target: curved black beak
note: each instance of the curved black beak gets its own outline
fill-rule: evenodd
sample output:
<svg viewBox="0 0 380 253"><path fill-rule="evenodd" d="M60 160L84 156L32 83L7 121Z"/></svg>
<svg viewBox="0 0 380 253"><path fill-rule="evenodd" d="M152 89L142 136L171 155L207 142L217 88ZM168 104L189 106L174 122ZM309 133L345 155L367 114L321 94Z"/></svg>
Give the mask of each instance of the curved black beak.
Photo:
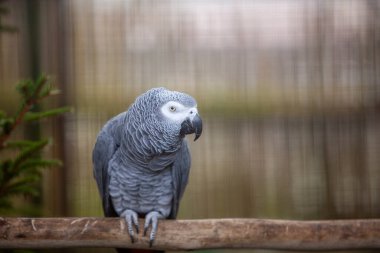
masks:
<svg viewBox="0 0 380 253"><path fill-rule="evenodd" d="M189 134L195 133L195 136L194 141L195 141L201 136L202 132L202 121L199 115L197 113L192 119L188 118L181 124L181 128L180 133L182 136Z"/></svg>
<svg viewBox="0 0 380 253"><path fill-rule="evenodd" d="M202 120L198 114L196 114L193 119L192 121L194 129L195 129L195 136L194 141L195 141L201 136L202 132Z"/></svg>

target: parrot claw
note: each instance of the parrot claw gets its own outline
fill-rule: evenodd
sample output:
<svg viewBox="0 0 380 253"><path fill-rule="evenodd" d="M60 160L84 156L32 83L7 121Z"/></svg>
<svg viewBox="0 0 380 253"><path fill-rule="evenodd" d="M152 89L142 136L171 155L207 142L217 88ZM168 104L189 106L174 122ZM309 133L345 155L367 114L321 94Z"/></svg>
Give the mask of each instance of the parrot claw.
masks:
<svg viewBox="0 0 380 253"><path fill-rule="evenodd" d="M137 225L135 224L136 233L139 234L139 227L137 222Z"/></svg>
<svg viewBox="0 0 380 253"><path fill-rule="evenodd" d="M148 227L144 227L143 237L144 236L146 236L148 229Z"/></svg>
<svg viewBox="0 0 380 253"><path fill-rule="evenodd" d="M153 211L149 213L146 216L144 227L144 236L145 236L147 232L150 225L150 223L152 227L149 240L149 246L152 247L154 242L157 230L158 223L158 219L161 219L165 217L156 211Z"/></svg>
<svg viewBox="0 0 380 253"><path fill-rule="evenodd" d="M137 234L139 233L138 216L136 212L128 209L129 210L125 210L121 215L123 217L125 217L125 222L126 220L128 232L131 239L131 242L134 243L135 241L135 240L133 228L134 226Z"/></svg>

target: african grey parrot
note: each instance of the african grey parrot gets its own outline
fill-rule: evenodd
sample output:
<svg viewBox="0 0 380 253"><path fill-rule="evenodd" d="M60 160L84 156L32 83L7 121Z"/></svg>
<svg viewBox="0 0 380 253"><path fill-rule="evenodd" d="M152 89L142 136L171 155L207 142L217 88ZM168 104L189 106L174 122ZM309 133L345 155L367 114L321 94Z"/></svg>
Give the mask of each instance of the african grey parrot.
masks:
<svg viewBox="0 0 380 253"><path fill-rule="evenodd" d="M108 121L99 133L93 152L93 158L94 174L102 200L104 215L110 217L119 216L125 218L132 242L134 242L134 227L139 233L138 217L145 217L144 230L144 236L151 224L152 228L150 235L150 247L154 241L157 228L158 219L175 219L178 211L180 200L187 184L191 160L185 135L195 133L195 140L199 138L202 132L202 122L197 110L197 104L194 98L186 94L161 88L154 88L139 96L127 111L120 114Z"/></svg>

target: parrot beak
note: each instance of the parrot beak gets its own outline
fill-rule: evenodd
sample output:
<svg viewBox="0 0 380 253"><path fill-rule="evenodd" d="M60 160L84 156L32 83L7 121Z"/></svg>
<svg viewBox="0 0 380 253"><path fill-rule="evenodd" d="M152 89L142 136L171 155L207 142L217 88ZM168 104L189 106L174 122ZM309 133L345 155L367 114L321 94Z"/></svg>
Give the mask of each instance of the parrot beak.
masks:
<svg viewBox="0 0 380 253"><path fill-rule="evenodd" d="M197 113L192 119L188 118L181 124L181 128L180 133L182 136L195 133L195 137L194 141L195 141L201 136L202 132L202 121L199 115Z"/></svg>
<svg viewBox="0 0 380 253"><path fill-rule="evenodd" d="M193 119L192 121L194 129L195 129L195 136L194 141L195 141L201 136L202 132L202 120L198 114L196 114Z"/></svg>

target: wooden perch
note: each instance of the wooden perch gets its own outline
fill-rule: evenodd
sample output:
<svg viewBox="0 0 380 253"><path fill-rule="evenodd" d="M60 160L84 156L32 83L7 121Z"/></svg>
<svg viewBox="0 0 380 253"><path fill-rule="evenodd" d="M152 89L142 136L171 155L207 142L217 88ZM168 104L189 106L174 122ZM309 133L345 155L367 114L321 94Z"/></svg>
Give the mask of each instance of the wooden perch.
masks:
<svg viewBox="0 0 380 253"><path fill-rule="evenodd" d="M229 248L250 248L296 250L328 250L380 248L380 219L364 220L300 221L253 219L212 219L208 220L173 220L159 221L157 237L152 249L177 250ZM149 248L148 238L139 234L135 243L131 244L124 220L117 218L0 218L0 248L59 248L82 247L116 247ZM140 220L140 228L143 228L143 220Z"/></svg>

